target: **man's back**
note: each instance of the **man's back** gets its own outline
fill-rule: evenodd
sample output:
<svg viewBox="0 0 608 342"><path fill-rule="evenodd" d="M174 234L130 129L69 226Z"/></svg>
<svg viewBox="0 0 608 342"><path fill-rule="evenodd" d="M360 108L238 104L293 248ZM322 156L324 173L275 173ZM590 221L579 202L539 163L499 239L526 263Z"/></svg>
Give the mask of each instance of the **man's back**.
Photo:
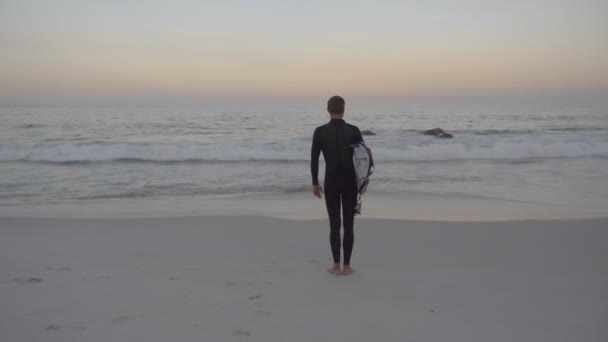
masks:
<svg viewBox="0 0 608 342"><path fill-rule="evenodd" d="M324 125L317 127L314 133L311 154L311 169L313 177L313 184L318 184L317 173L318 175L318 156L322 151L326 164L326 175L338 170L353 172L354 168L352 160L352 145L362 140L361 131L355 126L347 123L341 119L332 119L330 122Z"/></svg>

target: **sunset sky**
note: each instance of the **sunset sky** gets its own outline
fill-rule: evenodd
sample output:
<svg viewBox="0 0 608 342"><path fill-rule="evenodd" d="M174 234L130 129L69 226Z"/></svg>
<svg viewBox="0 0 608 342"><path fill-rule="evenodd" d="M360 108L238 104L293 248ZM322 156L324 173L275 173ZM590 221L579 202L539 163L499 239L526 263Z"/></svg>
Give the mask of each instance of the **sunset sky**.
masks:
<svg viewBox="0 0 608 342"><path fill-rule="evenodd" d="M103 100L128 97L315 96L337 93L360 96L412 96L441 94L512 93L549 92L554 90L601 91L608 88L608 0L561 0L499 1L485 0L441 1L288 1L117 1L48 1L0 0L0 103L42 102L51 99L69 101L84 98Z"/></svg>

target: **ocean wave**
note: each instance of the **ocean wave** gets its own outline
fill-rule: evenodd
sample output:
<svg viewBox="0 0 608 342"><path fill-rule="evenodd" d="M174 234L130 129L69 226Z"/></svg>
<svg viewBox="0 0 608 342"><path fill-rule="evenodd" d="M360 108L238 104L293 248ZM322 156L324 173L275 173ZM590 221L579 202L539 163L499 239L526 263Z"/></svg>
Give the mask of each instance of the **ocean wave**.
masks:
<svg viewBox="0 0 608 342"><path fill-rule="evenodd" d="M554 127L552 128L520 129L453 129L445 128L444 130L455 135L534 135L545 134L548 132L561 132L565 133L572 132L591 132L608 131L608 127ZM422 134L425 130L415 129L401 129L400 133L418 133Z"/></svg>
<svg viewBox="0 0 608 342"><path fill-rule="evenodd" d="M205 144L189 142L179 143L96 143L41 144L30 146L0 146L0 162L83 163L106 162L152 162L165 163L188 162L272 162L276 163L305 162L309 161L309 146L298 145L289 148L285 147L274 149L267 148L263 145L245 147L215 144ZM495 141L483 144L441 140L430 144L406 145L401 148L378 146L372 146L375 160L379 162L476 160L503 160L518 161L532 159L594 157L608 157L608 141L531 141L525 142Z"/></svg>
<svg viewBox="0 0 608 342"><path fill-rule="evenodd" d="M146 185L125 191L121 191L101 193L95 193L76 197L77 200L100 200L130 198L146 198L164 196L188 196L211 195L237 195L258 194L271 193L280 194L301 193L310 191L310 185L294 186L290 186L281 184L259 185L237 185L221 187L208 187L192 183L178 184Z"/></svg>
<svg viewBox="0 0 608 342"><path fill-rule="evenodd" d="M33 123L26 123L18 125L14 128L23 129L28 129L45 127L45 125Z"/></svg>
<svg viewBox="0 0 608 342"><path fill-rule="evenodd" d="M118 143L97 142L93 143L58 143L41 144L30 146L5 147L0 146L0 161L20 161L60 163L95 162L124 161L155 162L187 162L191 161L210 162L253 161L283 161L298 160L300 156L292 151L266 151L259 149L228 146L217 144L207 144L187 142L179 143Z"/></svg>
<svg viewBox="0 0 608 342"><path fill-rule="evenodd" d="M573 158L590 157L608 157L608 142L506 142L494 142L490 144L476 145L455 142L424 145L414 145L406 146L402 149L389 149L381 147L374 149L374 157L376 161L443 161L466 160L502 160L517 161L533 159Z"/></svg>
<svg viewBox="0 0 608 342"><path fill-rule="evenodd" d="M541 131L529 129L505 129L501 130L493 129L456 129L442 128L447 132L454 134L458 134L463 135L463 134L474 135L507 135L526 134L530 134ZM421 134L427 130L425 129L403 129L399 132L411 134L414 133Z"/></svg>
<svg viewBox="0 0 608 342"><path fill-rule="evenodd" d="M549 128L548 131L557 132L582 132L586 131L591 132L604 131L608 130L608 128L604 127L563 127L561 128Z"/></svg>

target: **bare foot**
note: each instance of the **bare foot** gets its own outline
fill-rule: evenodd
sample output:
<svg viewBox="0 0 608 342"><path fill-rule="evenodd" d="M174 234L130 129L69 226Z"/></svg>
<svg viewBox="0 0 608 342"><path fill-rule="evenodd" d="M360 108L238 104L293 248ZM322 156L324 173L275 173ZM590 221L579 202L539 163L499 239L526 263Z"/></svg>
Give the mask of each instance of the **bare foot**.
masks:
<svg viewBox="0 0 608 342"><path fill-rule="evenodd" d="M327 270L327 271L332 274L336 275L340 275L341 273L340 264L333 264L335 265Z"/></svg>
<svg viewBox="0 0 608 342"><path fill-rule="evenodd" d="M355 271L348 265L344 265L343 270L341 274L344 275L350 275L354 273Z"/></svg>

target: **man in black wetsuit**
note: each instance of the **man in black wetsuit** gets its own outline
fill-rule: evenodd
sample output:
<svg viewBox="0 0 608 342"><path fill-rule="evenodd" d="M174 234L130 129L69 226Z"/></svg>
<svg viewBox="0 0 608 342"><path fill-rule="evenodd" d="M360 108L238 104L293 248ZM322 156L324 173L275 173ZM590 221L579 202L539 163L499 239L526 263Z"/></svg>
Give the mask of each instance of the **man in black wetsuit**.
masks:
<svg viewBox="0 0 608 342"><path fill-rule="evenodd" d="M352 145L363 140L361 133L356 126L348 124L343 120L345 105L344 99L339 96L334 96L329 99L327 109L331 118L330 122L317 128L314 133L311 151L311 168L313 188L313 194L320 199L323 191L318 181L318 166L319 156L322 151L326 166L324 183L326 204L330 225L330 242L334 265L328 271L333 274L349 275L353 273L350 262L354 239L353 225L357 198L357 185L352 156ZM340 268L340 252L341 239L340 234L341 222L343 220L344 234L344 239L342 244L344 249L344 266L342 271ZM340 210L342 206L342 220Z"/></svg>

